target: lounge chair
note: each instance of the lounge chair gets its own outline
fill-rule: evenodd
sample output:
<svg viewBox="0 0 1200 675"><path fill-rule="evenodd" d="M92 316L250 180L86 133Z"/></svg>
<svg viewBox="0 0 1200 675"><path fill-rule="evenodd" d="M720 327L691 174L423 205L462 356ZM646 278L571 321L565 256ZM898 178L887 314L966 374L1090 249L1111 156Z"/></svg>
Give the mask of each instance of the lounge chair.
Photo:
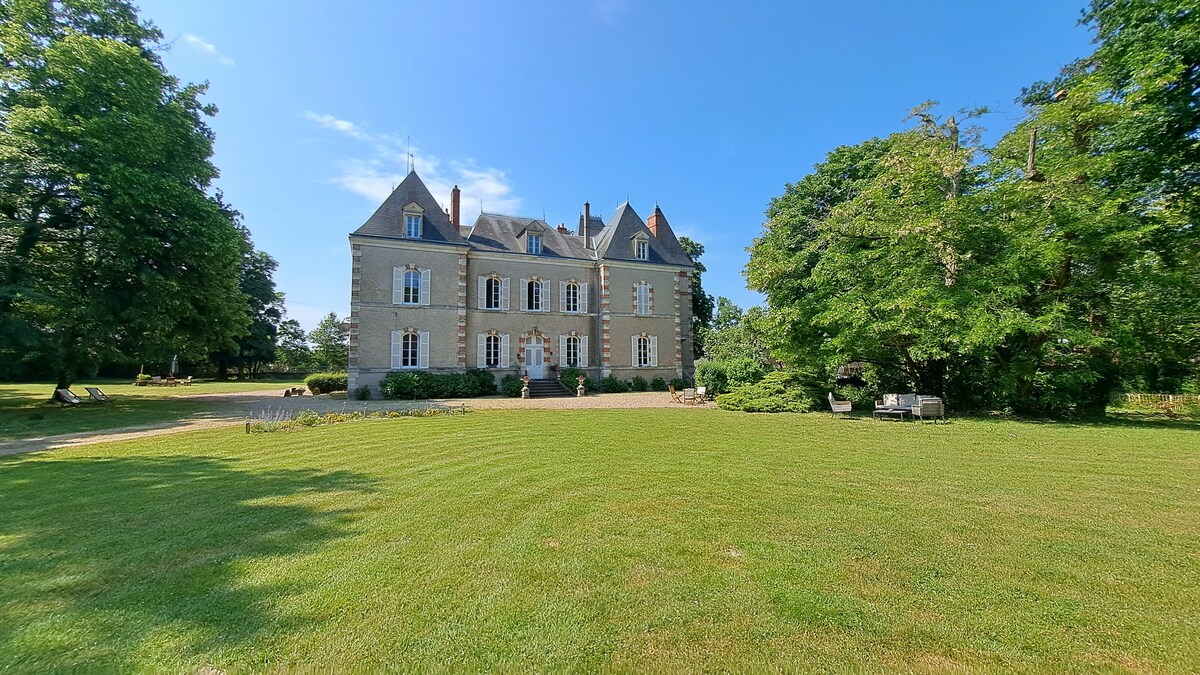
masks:
<svg viewBox="0 0 1200 675"><path fill-rule="evenodd" d="M99 403L103 403L112 402L112 399L105 394L97 387L85 387L85 389L93 400Z"/></svg>
<svg viewBox="0 0 1200 675"><path fill-rule="evenodd" d="M161 376L152 376L150 381L150 385L155 386L159 386L164 384L163 380Z"/></svg>
<svg viewBox="0 0 1200 675"><path fill-rule="evenodd" d="M699 403L703 404L707 399L706 386L700 386L696 388L696 396Z"/></svg>
<svg viewBox="0 0 1200 675"><path fill-rule="evenodd" d="M852 403L849 401L840 401L836 400L832 392L828 392L828 398L831 409L831 415L836 415L837 413L841 413L848 416L852 411Z"/></svg>
<svg viewBox="0 0 1200 675"><path fill-rule="evenodd" d="M55 389L55 399L63 406L76 406L85 402L68 389Z"/></svg>
<svg viewBox="0 0 1200 675"><path fill-rule="evenodd" d="M944 403L940 398L934 397L919 397L918 402L911 407L911 414L923 422L927 418L933 419L935 424L939 417L945 425L946 421L945 416Z"/></svg>
<svg viewBox="0 0 1200 675"><path fill-rule="evenodd" d="M180 384L184 386L190 386L192 383L193 376L188 376L188 377L179 381L179 385Z"/></svg>
<svg viewBox="0 0 1200 675"><path fill-rule="evenodd" d="M671 397L671 402L676 403L683 403L682 397L682 393L678 392L673 385L669 385L669 393Z"/></svg>

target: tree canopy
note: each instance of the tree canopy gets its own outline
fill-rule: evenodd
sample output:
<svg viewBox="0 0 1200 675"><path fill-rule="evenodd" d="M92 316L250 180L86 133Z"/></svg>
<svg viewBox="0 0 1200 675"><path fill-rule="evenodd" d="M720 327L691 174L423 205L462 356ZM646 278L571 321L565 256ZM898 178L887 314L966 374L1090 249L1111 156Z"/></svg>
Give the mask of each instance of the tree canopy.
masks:
<svg viewBox="0 0 1200 675"><path fill-rule="evenodd" d="M763 323L776 355L789 363L830 367L855 360L872 364L877 384L951 396L958 404L1033 412L1101 412L1114 391L1130 386L1179 390L1198 375L1200 292L1195 228L1200 180L1200 52L1195 11L1184 1L1096 0L1083 18L1098 36L1096 53L1065 68L1055 80L1030 86L1020 96L1026 117L991 148L980 145L977 134L960 126L980 110L940 119L931 103L914 109L915 126L890 136L839 149L769 205L764 233L754 242L746 272L749 285L768 296Z"/></svg>
<svg viewBox="0 0 1200 675"><path fill-rule="evenodd" d="M0 184L0 362L50 364L62 386L102 362L170 359L171 353L198 360L214 350L231 349L250 324L238 273L247 250L232 210L208 190L218 171L211 161L213 134L205 121L216 109L201 102L204 85L183 85L166 73L155 51L162 36L153 25L139 21L132 5L124 0L62 0L47 2L13 0L0 3Z"/></svg>

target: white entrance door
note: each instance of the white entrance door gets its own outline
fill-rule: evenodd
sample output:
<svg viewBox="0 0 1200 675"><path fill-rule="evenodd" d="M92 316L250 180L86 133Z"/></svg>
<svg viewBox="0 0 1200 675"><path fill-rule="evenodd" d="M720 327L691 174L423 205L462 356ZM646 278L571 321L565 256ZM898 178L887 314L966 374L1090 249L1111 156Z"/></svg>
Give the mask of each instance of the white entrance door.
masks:
<svg viewBox="0 0 1200 675"><path fill-rule="evenodd" d="M544 347L541 339L536 337L527 339L524 355L525 368L528 375L531 379L542 379L545 377L544 356Z"/></svg>

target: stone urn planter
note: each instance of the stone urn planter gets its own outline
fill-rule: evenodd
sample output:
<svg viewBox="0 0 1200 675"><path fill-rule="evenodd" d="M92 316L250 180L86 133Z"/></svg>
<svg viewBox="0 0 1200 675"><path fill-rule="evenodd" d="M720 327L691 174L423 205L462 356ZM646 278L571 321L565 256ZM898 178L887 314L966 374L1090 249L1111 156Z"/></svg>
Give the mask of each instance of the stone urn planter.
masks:
<svg viewBox="0 0 1200 675"><path fill-rule="evenodd" d="M530 398L529 385L530 378L527 374L523 374L521 378L520 377L522 383L521 398L526 399Z"/></svg>
<svg viewBox="0 0 1200 675"><path fill-rule="evenodd" d="M576 393L577 397L581 397L585 396L585 387L584 383L587 379L586 376L581 375L576 378L578 383Z"/></svg>

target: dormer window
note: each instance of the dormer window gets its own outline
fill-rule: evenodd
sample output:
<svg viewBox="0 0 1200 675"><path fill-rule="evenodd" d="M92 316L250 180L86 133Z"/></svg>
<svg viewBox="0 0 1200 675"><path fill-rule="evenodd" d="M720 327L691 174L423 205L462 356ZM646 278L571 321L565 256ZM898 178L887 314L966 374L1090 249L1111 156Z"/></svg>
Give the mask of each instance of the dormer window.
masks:
<svg viewBox="0 0 1200 675"><path fill-rule="evenodd" d="M541 234L528 233L526 239L526 248L528 254L537 255L541 254L542 249Z"/></svg>
<svg viewBox="0 0 1200 675"><path fill-rule="evenodd" d="M404 237L416 239L422 238L423 232L423 209L415 202L406 206L403 211L404 225Z"/></svg>
<svg viewBox="0 0 1200 675"><path fill-rule="evenodd" d="M635 258L639 260L649 260L649 244L648 239L643 236L639 236L634 241L634 250Z"/></svg>

